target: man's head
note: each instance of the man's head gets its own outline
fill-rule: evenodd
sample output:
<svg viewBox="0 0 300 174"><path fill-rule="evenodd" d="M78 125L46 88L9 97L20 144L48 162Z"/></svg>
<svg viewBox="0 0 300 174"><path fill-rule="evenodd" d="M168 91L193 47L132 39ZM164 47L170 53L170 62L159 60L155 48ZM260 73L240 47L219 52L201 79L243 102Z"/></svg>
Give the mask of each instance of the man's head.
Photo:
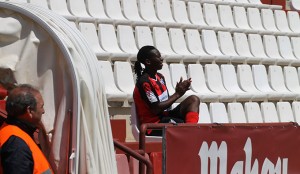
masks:
<svg viewBox="0 0 300 174"><path fill-rule="evenodd" d="M9 117L13 117L21 120L33 125L34 126L38 126L41 120L42 114L44 114L44 102L42 97L39 91L30 85L26 84L23 84L18 86L9 92L9 94L6 103L6 110Z"/></svg>

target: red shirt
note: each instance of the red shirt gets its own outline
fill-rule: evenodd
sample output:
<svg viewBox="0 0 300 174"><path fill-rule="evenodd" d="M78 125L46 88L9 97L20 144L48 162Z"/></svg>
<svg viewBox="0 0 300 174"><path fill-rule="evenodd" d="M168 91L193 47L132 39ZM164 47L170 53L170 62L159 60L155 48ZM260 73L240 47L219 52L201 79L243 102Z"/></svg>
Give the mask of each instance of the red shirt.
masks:
<svg viewBox="0 0 300 174"><path fill-rule="evenodd" d="M139 124L146 123L156 123L160 121L160 117L164 114L162 113L155 115L155 114L151 112L150 108L151 104L168 100L169 96L167 88L165 82L164 77L160 74L158 73L155 75L156 79L151 78L148 74L147 75L146 73L141 76L137 82L135 87L133 96L136 107L136 111L139 119Z"/></svg>

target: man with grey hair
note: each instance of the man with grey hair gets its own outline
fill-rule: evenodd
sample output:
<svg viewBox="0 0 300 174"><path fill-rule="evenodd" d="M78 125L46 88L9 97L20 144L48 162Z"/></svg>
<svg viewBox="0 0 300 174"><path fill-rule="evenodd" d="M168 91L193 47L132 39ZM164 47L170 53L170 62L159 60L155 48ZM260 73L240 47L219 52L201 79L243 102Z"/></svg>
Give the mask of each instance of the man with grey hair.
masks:
<svg viewBox="0 0 300 174"><path fill-rule="evenodd" d="M41 118L44 113L44 102L42 97L39 91L30 85L24 84L18 86L10 91L6 103L7 119L0 129L0 173L43 173L47 174L52 172L51 168L46 158L40 149L36 144L33 139L33 133L40 127L41 123Z"/></svg>

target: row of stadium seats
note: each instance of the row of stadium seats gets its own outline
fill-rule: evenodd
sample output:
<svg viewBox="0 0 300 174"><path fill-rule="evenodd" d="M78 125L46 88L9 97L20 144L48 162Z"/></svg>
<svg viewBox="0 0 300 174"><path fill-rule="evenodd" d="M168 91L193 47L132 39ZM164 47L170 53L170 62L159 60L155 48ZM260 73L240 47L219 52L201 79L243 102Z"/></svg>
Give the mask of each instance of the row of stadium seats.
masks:
<svg viewBox="0 0 300 174"><path fill-rule="evenodd" d="M184 64L169 64L164 63L163 69L159 71L165 76L166 83L170 94L174 93L176 84L180 77L183 77L183 79L192 78L191 90L187 91L185 95L178 101L181 101L188 96L192 94L199 96L202 102L212 102L219 101L223 102L242 101L279 101L284 100L293 101L300 98L300 90L299 75L300 69L292 66L283 66L271 65L267 67L263 65L256 65L240 64L236 66L237 72L233 64L224 64L220 65L214 64L204 64L204 70L201 64L189 64L187 67L187 72ZM109 61L99 61L99 65L100 69L103 74L105 88L108 101L113 102L123 102L127 101L132 102L132 95L135 84L131 66L129 62L116 61L114 64L114 71Z"/></svg>
<svg viewBox="0 0 300 174"><path fill-rule="evenodd" d="M275 103L271 102L264 102L260 103L254 102L247 102L243 104L241 103L228 103L227 106L223 103L210 103L209 106L205 103L200 103L200 112L199 123L261 123L282 122L295 122L300 123L300 102L291 102L293 103L285 102L279 102Z"/></svg>
<svg viewBox="0 0 300 174"><path fill-rule="evenodd" d="M169 0L128 0L124 1L114 0L105 0L101 1L97 0L67 0L69 1L52 0L48 1L44 0L10 0L13 2L28 2L48 8L71 21L82 22L107 23L114 24L139 25L167 27L199 28L223 30L229 30L239 31L244 30L251 33L256 32L261 32L268 33L272 31L278 34L295 34L291 32L300 32L300 28L298 22L299 18L292 16L288 18L283 10L274 10L273 6L276 9L280 9L280 6L264 5L255 0L250 0L251 4L246 0L238 0L238 3L227 1L215 1L191 2L186 2L179 0L172 0L172 4ZM263 7L261 13L257 7ZM288 20L291 25L289 29L288 24Z"/></svg>
<svg viewBox="0 0 300 174"><path fill-rule="evenodd" d="M120 60L122 61L131 60L135 61L138 49L145 45L155 45L163 55L165 62L215 62L256 63L300 66L300 37L277 36L271 35L248 34L236 32L232 34L230 32L222 31L215 32L214 30L203 30L200 32L196 29L189 29L183 30L179 28L173 28L167 29L163 27L153 27L152 32L149 26L137 26L133 29L131 26L123 25L119 25L115 28L112 24L98 24L98 34L94 24L90 23L79 23L79 29L86 38L97 56L99 60L109 60L113 61Z"/></svg>

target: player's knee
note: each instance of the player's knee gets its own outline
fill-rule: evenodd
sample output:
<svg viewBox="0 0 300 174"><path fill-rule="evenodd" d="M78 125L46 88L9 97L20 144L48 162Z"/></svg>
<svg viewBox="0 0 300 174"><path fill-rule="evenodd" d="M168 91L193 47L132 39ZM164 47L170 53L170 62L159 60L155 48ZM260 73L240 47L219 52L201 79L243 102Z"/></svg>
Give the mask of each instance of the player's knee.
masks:
<svg viewBox="0 0 300 174"><path fill-rule="evenodd" d="M199 97L195 96L196 95L193 95L189 96L189 99L191 103L198 105L200 104L200 100Z"/></svg>

